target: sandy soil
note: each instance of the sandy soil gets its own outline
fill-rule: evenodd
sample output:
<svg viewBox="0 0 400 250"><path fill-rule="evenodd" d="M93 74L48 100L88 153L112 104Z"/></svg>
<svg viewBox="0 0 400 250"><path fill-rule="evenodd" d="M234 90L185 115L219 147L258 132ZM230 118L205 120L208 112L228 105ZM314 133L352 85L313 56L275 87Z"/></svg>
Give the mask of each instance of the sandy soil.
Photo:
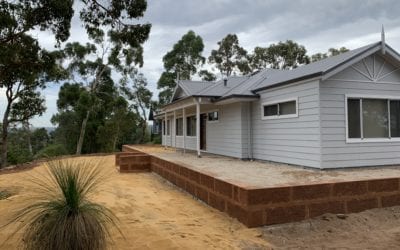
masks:
<svg viewBox="0 0 400 250"><path fill-rule="evenodd" d="M78 158L74 160L103 160L102 167L109 172L110 179L105 182L101 191L95 195L94 199L104 204L114 211L120 220L120 227L124 233L125 240L115 231L113 249L272 249L338 249L398 249L400 245L400 207L372 210L350 215L345 219L340 219L335 215L327 215L302 222L252 229L247 228L235 220L222 213L203 204L156 175L151 173L135 174L119 174L115 168L113 155L104 157ZM24 206L26 198L34 191L30 186L29 179L33 176L42 176L45 171L43 165L36 168L21 172L0 175L0 190L7 190L13 193L11 197L0 201L0 225L4 224L15 210ZM12 232L16 225L0 229L0 242L4 241ZM16 238L12 238L3 245L0 249L16 249L18 242Z"/></svg>
<svg viewBox="0 0 400 250"><path fill-rule="evenodd" d="M212 175L224 180L233 182L238 186L259 188L266 187L320 183L356 180L363 180L381 178L400 177L400 166L388 166L330 170L322 170L306 168L284 164L268 162L254 161L244 161L233 158L208 154L204 154L200 159L193 153L183 153L172 148L165 149L159 146L137 146L133 146L144 152L172 161L181 163L191 168L212 173Z"/></svg>
<svg viewBox="0 0 400 250"><path fill-rule="evenodd" d="M368 210L357 214L350 214L345 218L338 218L337 215L327 214L317 218L300 222L266 227L262 228L263 234L262 238L269 242L276 249L380 249L384 250L389 249L400 249L400 206L388 208Z"/></svg>
<svg viewBox="0 0 400 250"><path fill-rule="evenodd" d="M136 174L119 174L114 165L114 156L85 158L91 160L99 159L103 161L102 165L109 174L110 178L103 186L102 191L97 194L94 199L112 209L120 220L120 228L124 232L125 240L116 231L115 233L113 249L238 249L242 248L261 249L269 249L269 244L261 238L261 231L257 229L248 229L240 223L224 214L201 203L188 194L184 193L158 176L150 173ZM10 190L14 195L4 200L0 200L0 225L4 225L16 209L21 209L25 204L24 200L33 192L30 181L32 177L42 176L45 171L43 165L23 172L0 175L0 190ZM0 245L14 230L16 225L0 229ZM15 249L17 245L17 239L13 238L0 247L2 249ZM83 158L77 158L73 160L86 160Z"/></svg>

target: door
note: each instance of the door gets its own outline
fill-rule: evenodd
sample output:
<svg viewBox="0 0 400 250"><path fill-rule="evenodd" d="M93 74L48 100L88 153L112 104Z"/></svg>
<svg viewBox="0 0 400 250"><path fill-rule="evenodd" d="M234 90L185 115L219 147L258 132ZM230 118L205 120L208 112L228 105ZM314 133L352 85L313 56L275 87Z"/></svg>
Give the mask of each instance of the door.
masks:
<svg viewBox="0 0 400 250"><path fill-rule="evenodd" d="M206 150L206 131L207 115L205 114L201 114L200 117L200 149L202 150Z"/></svg>

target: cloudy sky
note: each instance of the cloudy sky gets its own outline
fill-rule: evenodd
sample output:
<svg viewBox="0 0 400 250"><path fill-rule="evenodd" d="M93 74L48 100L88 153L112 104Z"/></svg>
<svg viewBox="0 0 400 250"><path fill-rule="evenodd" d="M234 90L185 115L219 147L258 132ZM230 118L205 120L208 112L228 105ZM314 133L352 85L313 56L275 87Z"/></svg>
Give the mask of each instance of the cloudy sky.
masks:
<svg viewBox="0 0 400 250"><path fill-rule="evenodd" d="M380 40L381 25L384 25L386 33L386 42L392 46L395 50L400 51L400 1L396 0L314 0L301 0L297 1L287 0L189 0L148 0L148 8L144 17L140 22L148 22L153 25L149 39L144 45L144 66L141 70L147 78L152 91L157 97L156 83L163 69L162 62L162 57L188 30L192 30L202 37L205 45L204 57L208 57L211 50L217 48L217 42L229 33L236 33L242 46L250 52L256 46L267 46L272 43L291 39L305 46L309 54L326 51L331 47L339 47L344 46L350 49L354 49ZM59 86L53 85L42 91L46 98L47 111L44 116L33 119L31 123L36 127L45 126L51 126L50 119L53 114L57 112L56 103ZM72 25L70 41L87 42L87 37L79 22L75 16ZM51 35L41 33L36 35L44 47L51 49L54 45L54 40ZM4 91L0 90L0 117L4 111Z"/></svg>

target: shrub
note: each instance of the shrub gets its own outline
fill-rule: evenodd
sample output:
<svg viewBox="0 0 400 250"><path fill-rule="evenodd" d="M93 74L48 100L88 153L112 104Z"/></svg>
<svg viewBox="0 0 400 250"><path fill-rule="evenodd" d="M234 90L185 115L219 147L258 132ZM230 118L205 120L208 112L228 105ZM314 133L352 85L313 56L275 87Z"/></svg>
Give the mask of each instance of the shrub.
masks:
<svg viewBox="0 0 400 250"><path fill-rule="evenodd" d="M63 155L67 155L68 153L68 152L64 145L60 144L52 144L43 149L38 152L35 156L36 159L43 158L53 157Z"/></svg>
<svg viewBox="0 0 400 250"><path fill-rule="evenodd" d="M0 190L0 200L6 199L11 196L13 195L8 191L6 190Z"/></svg>
<svg viewBox="0 0 400 250"><path fill-rule="evenodd" d="M153 135L153 138L152 143L155 144L161 144L162 143L161 136L162 135Z"/></svg>
<svg viewBox="0 0 400 250"><path fill-rule="evenodd" d="M99 184L103 181L106 175L101 173L98 163L94 164L87 162L67 161L66 160L49 162L47 167L48 175L38 179L32 179L38 190L37 196L33 197L29 204L16 214L8 225L18 221L22 221L17 230L23 230L23 247L26 249L38 249L49 250L53 249L64 250L73 250L106 249L106 244L110 234L110 226L116 226L117 219L110 210L99 204L92 202L89 198L92 193L97 189Z"/></svg>
<svg viewBox="0 0 400 250"><path fill-rule="evenodd" d="M27 148L22 147L19 145L9 145L8 151L7 158L8 163L12 165L16 164L27 163L25 162L30 162L33 158L31 154Z"/></svg>

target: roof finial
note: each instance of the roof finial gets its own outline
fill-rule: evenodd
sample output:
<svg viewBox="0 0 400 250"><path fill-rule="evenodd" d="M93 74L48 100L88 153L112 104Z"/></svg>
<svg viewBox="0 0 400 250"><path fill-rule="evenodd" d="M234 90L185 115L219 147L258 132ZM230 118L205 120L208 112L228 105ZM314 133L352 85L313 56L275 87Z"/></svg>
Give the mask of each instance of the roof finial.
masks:
<svg viewBox="0 0 400 250"><path fill-rule="evenodd" d="M385 54L385 46L386 48L385 43L385 36L384 27L382 23L381 39L381 50L382 54Z"/></svg>

